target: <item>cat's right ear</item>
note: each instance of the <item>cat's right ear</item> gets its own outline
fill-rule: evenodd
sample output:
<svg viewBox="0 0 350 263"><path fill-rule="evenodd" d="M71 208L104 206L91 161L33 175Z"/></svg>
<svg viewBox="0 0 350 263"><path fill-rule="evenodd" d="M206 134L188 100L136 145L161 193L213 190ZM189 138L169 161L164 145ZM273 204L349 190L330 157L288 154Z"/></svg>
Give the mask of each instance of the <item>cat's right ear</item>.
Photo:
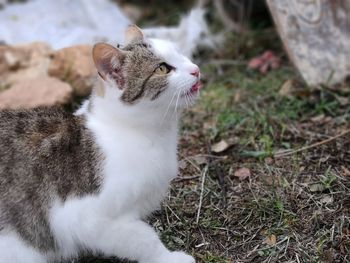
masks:
<svg viewBox="0 0 350 263"><path fill-rule="evenodd" d="M94 45L92 53L94 63L101 78L105 80L109 77L117 82L119 88L123 88L124 80L121 69L125 59L126 55L126 51L123 51L108 44L104 43L99 43Z"/></svg>

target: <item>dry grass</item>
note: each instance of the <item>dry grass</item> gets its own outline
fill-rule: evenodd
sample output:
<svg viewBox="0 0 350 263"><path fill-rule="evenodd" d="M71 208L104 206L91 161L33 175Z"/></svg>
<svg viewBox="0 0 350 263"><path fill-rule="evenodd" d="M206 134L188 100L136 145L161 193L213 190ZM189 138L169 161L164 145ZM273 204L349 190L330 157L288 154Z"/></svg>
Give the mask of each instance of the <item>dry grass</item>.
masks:
<svg viewBox="0 0 350 263"><path fill-rule="evenodd" d="M169 248L186 250L195 256L199 262L208 263L243 262L350 262L350 134L345 135L312 149L281 158L273 158L274 152L284 149L297 148L327 139L349 129L350 112L349 103L341 103L337 99L349 96L349 85L334 88L322 87L313 90L305 86L294 71L287 64L280 69L265 76L248 71L243 66L218 68L207 65L203 68L207 83L201 99L195 107L187 111L183 119L180 143L180 175L173 183L163 207L150 220ZM225 139L231 146L217 155L210 151L212 144ZM277 94L284 82L293 79L293 93L287 97ZM241 181L233 173L243 167L250 169L251 175L248 179ZM83 262L114 262L93 259Z"/></svg>
<svg viewBox="0 0 350 263"><path fill-rule="evenodd" d="M156 212L150 220L170 249L187 251L195 256L198 262L209 263L272 262L350 262L350 133L310 149L280 158L274 158L275 153L282 150L298 149L333 137L350 128L350 83L335 87L322 86L315 88L308 88L288 62L273 31L269 30L255 31L239 36L228 36L228 43L211 54L201 53L199 57L205 84L205 88L197 105L185 113L182 123L179 155L181 167L179 177L173 183L161 211ZM262 75L246 69L247 59L267 49L276 49L284 62L278 70ZM225 140L231 146L224 151L216 154L211 151L212 144ZM234 173L241 167L250 169L251 177L241 181ZM278 93L286 81L292 83L290 92L285 96ZM89 258L80 262L108 263L117 261Z"/></svg>

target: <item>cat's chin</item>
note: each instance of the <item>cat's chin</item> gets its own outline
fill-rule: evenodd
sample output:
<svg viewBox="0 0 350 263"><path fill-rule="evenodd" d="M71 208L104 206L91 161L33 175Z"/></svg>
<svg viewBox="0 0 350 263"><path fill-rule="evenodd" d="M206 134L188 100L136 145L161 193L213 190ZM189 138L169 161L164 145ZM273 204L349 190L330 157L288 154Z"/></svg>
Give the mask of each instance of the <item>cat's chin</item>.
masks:
<svg viewBox="0 0 350 263"><path fill-rule="evenodd" d="M202 87L202 83L199 81L197 81L190 89L182 94L183 99L184 98L188 97L192 98L196 98L199 94L199 92Z"/></svg>

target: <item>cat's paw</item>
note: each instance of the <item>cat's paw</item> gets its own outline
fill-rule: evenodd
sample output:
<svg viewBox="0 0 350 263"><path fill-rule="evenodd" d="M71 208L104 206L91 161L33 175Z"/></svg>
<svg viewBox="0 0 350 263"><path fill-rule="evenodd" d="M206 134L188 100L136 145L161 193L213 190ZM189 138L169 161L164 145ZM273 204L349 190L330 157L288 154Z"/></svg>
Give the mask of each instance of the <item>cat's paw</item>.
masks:
<svg viewBox="0 0 350 263"><path fill-rule="evenodd" d="M163 257L159 263L195 263L195 259L191 256L188 255L183 252L172 252L167 255L168 256Z"/></svg>

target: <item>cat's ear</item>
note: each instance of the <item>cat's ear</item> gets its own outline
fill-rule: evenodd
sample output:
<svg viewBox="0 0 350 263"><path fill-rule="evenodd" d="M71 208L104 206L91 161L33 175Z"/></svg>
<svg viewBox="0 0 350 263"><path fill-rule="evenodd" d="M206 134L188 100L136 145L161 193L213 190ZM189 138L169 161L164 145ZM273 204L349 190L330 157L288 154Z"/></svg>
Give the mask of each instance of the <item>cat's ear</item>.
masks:
<svg viewBox="0 0 350 263"><path fill-rule="evenodd" d="M134 43L142 42L144 38L143 32L142 32L140 28L135 25L131 25L126 29L125 36L125 45L131 44Z"/></svg>
<svg viewBox="0 0 350 263"><path fill-rule="evenodd" d="M122 88L123 78L121 68L124 62L127 52L114 47L108 44L104 43L97 43L93 48L92 54L95 65L100 76L105 80L109 77L115 80L120 88Z"/></svg>

